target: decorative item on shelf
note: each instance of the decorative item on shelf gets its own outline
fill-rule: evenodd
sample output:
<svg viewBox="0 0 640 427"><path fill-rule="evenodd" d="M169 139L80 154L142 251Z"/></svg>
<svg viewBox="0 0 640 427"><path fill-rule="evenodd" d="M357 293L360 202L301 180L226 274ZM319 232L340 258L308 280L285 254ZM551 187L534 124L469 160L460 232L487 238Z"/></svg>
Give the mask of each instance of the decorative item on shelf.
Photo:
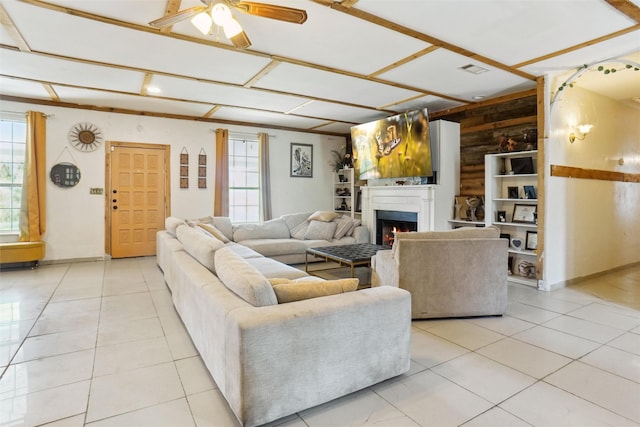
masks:
<svg viewBox="0 0 640 427"><path fill-rule="evenodd" d="M511 239L511 245L514 249L518 250L522 250L524 243L523 239L518 237L514 237L512 238Z"/></svg>
<svg viewBox="0 0 640 427"><path fill-rule="evenodd" d="M329 163L331 166L334 172L339 172L343 169L348 169L353 167L353 160L351 154L346 152L346 147L344 146L339 150L331 150L332 159Z"/></svg>
<svg viewBox="0 0 640 427"><path fill-rule="evenodd" d="M508 198L511 199L518 199L519 197L519 192L518 187L513 186L509 186L508 189Z"/></svg>
<svg viewBox="0 0 640 427"><path fill-rule="evenodd" d="M461 220L469 220L470 216L469 208L466 202L467 198L467 196L456 196L455 199L456 199L457 213L456 219Z"/></svg>
<svg viewBox="0 0 640 427"><path fill-rule="evenodd" d="M467 198L465 202L469 208L469 214L470 212L469 219L471 221L477 221L478 219L476 214L478 208L481 204L481 199L476 196L472 196Z"/></svg>
<svg viewBox="0 0 640 427"><path fill-rule="evenodd" d="M537 150L537 131L536 127L531 129L527 129L523 131L523 141L525 145L525 151Z"/></svg>
<svg viewBox="0 0 640 427"><path fill-rule="evenodd" d="M198 158L198 188L205 189L206 187L207 163L207 156L203 148L201 148Z"/></svg>
<svg viewBox="0 0 640 427"><path fill-rule="evenodd" d="M506 168L506 158L502 157L503 158L500 158L501 163L500 170L500 175L504 175L507 173Z"/></svg>
<svg viewBox="0 0 640 427"><path fill-rule="evenodd" d="M501 134L498 139L498 150L500 153L520 151L518 148L518 142L514 139L505 134Z"/></svg>
<svg viewBox="0 0 640 427"><path fill-rule="evenodd" d="M520 275L527 278L535 278L536 276L536 265L531 262L524 260L522 260L518 265L518 270Z"/></svg>
<svg viewBox="0 0 640 427"><path fill-rule="evenodd" d="M348 209L349 211L348 206L345 200L342 200L341 204L338 206L336 210L343 211L347 211Z"/></svg>
<svg viewBox="0 0 640 427"><path fill-rule="evenodd" d="M513 213L512 218L512 222L517 223L523 223L536 224L536 218L537 206L533 205L515 204Z"/></svg>
<svg viewBox="0 0 640 427"><path fill-rule="evenodd" d="M513 268L514 258L513 256L509 256L508 259L508 272L507 270L508 276L514 275L513 274Z"/></svg>
<svg viewBox="0 0 640 427"><path fill-rule="evenodd" d="M498 210L497 213L497 222L506 222L506 211L502 210Z"/></svg>
<svg viewBox="0 0 640 427"><path fill-rule="evenodd" d="M511 159L511 166L513 174L519 175L520 174L533 174L534 172L533 160L532 157L517 157Z"/></svg>
<svg viewBox="0 0 640 427"><path fill-rule="evenodd" d="M183 146L180 155L180 188L185 188L185 189L189 187L188 179L189 171L189 156L185 146Z"/></svg>
<svg viewBox="0 0 640 427"><path fill-rule="evenodd" d="M535 231L527 231L526 234L526 238L525 249L527 250L536 251L537 249L537 232Z"/></svg>
<svg viewBox="0 0 640 427"><path fill-rule="evenodd" d="M459 196L455 196L454 199L454 214L453 216L454 220L460 220L460 209L462 205L458 202Z"/></svg>
<svg viewBox="0 0 640 427"><path fill-rule="evenodd" d="M351 195L350 190L349 188L336 188L335 193L336 191L336 195L342 197L346 197Z"/></svg>
<svg viewBox="0 0 640 427"><path fill-rule="evenodd" d="M94 151L100 147L104 140L101 130L96 125L86 122L74 124L71 128L68 135L69 141L72 146L78 150L84 152L90 152Z"/></svg>
<svg viewBox="0 0 640 427"><path fill-rule="evenodd" d="M338 177L340 183L344 183L348 182L348 178L343 174L339 174Z"/></svg>
<svg viewBox="0 0 640 427"><path fill-rule="evenodd" d="M524 188L524 198L527 199L537 199L537 194L534 186L532 185L525 185Z"/></svg>
<svg viewBox="0 0 640 427"><path fill-rule="evenodd" d="M577 140L581 140L580 141L584 140L590 131L593 126L594 125L588 124L577 125L577 131L580 135L576 135L575 131L570 132L569 136L569 140L571 144Z"/></svg>

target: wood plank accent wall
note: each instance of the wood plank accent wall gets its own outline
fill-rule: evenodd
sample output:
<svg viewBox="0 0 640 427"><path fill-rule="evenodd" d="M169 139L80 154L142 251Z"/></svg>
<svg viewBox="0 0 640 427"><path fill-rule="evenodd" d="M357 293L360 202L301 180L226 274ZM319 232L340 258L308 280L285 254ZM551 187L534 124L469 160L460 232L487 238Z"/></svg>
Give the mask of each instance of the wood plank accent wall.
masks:
<svg viewBox="0 0 640 427"><path fill-rule="evenodd" d="M497 153L500 137L504 135L515 140L522 149L525 145L524 139L525 132L537 131L537 98L535 89L497 99L440 112L430 115L430 120L437 120L441 119L460 123L461 128L460 183L461 187L458 194L468 196L484 196L485 192L484 183L484 155L491 153ZM529 135L535 137L535 133Z"/></svg>

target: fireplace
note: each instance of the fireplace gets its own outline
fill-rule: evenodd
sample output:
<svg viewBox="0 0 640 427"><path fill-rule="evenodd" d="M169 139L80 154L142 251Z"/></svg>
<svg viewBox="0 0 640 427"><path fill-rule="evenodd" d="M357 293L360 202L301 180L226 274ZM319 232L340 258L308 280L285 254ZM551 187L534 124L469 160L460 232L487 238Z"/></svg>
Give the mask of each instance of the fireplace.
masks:
<svg viewBox="0 0 640 427"><path fill-rule="evenodd" d="M376 210L376 244L388 245L391 246L395 238L395 232L400 232L417 231L418 221L418 214L414 212L394 211L382 210Z"/></svg>

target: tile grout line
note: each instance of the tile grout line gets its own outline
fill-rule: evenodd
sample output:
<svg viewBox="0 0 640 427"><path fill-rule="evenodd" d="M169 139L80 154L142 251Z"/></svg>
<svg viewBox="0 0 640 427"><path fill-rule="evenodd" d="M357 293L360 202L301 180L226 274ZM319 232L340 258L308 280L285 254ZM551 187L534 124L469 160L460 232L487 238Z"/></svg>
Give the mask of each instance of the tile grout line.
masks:
<svg viewBox="0 0 640 427"><path fill-rule="evenodd" d="M44 305L42 309L36 318L33 324L26 333L24 337L21 341L14 354L12 355L7 364L0 374L0 379L4 376L6 372L12 364L13 361L22 347L37 323L45 310L48 306L56 292L61 285L64 279L67 275L71 267L71 264L67 264L67 267L65 272L62 276L58 283L53 290Z"/></svg>

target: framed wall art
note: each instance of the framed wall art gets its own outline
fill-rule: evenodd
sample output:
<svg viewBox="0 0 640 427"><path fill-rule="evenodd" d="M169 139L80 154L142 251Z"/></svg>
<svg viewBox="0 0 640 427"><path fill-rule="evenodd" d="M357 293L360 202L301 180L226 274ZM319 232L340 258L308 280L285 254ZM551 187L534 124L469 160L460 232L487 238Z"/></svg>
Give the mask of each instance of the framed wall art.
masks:
<svg viewBox="0 0 640 427"><path fill-rule="evenodd" d="M311 178L313 175L313 146L309 144L290 143L290 177L306 177Z"/></svg>

